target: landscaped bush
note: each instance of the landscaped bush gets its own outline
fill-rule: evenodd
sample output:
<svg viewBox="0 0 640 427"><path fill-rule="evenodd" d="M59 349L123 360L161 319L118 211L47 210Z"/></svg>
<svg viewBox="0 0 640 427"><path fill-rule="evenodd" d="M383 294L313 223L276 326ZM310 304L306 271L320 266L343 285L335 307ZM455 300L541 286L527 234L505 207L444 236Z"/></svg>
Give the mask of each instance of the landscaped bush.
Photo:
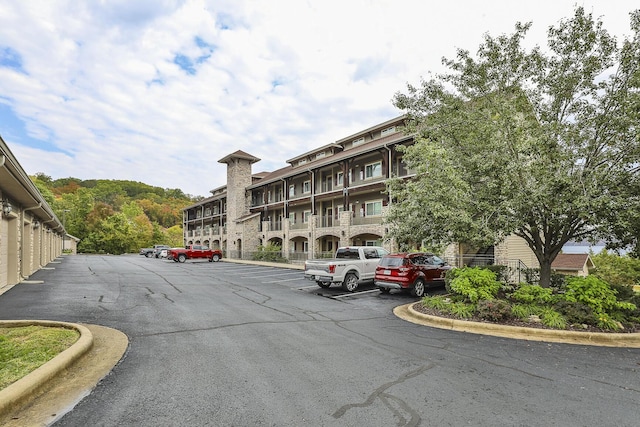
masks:
<svg viewBox="0 0 640 427"><path fill-rule="evenodd" d="M452 269L445 278L446 288L451 294L445 296L427 297L423 298L423 305L437 311L463 319L474 318L497 322L512 323L517 319L526 322L531 322L534 315L545 326L556 329L565 329L570 326L581 328L595 327L605 330L613 330L628 329L636 331L640 329L640 309L634 302L640 301L640 294L632 292L627 285L611 286L593 274L587 277L563 276L561 286L546 288L526 283L519 284L514 289L496 280L495 272L479 267Z"/></svg>
<svg viewBox="0 0 640 427"><path fill-rule="evenodd" d="M495 300L483 300L478 302L477 307L477 314L482 319L497 322L505 321L511 317L511 305L506 301L497 299Z"/></svg>
<svg viewBox="0 0 640 427"><path fill-rule="evenodd" d="M633 285L640 285L640 259L630 257L629 255L621 256L603 251L596 255L592 255L592 259L596 267L594 275L608 283L613 287L624 286L630 287Z"/></svg>
<svg viewBox="0 0 640 427"><path fill-rule="evenodd" d="M500 288L500 283L496 279L495 273L485 269L475 267L473 268L466 268L458 269L454 279L450 282L449 286L452 292L462 296L472 303L476 303L481 300L490 300L495 298Z"/></svg>
<svg viewBox="0 0 640 427"><path fill-rule="evenodd" d="M566 329L566 320L561 314L549 307L546 307L541 310L540 317L543 324L551 328L558 329Z"/></svg>
<svg viewBox="0 0 640 427"><path fill-rule="evenodd" d="M254 252L252 256L253 260L261 261L274 262L287 262L288 260L282 256L281 247L278 245L273 244L269 244L265 246L259 246L257 252Z"/></svg>
<svg viewBox="0 0 640 427"><path fill-rule="evenodd" d="M553 297L553 290L550 288L544 288L538 285L525 284L520 285L511 296L516 302L523 303L546 304L552 301Z"/></svg>
<svg viewBox="0 0 640 427"><path fill-rule="evenodd" d="M555 302L553 306L557 311L563 315L569 324L589 324L593 325L596 324L596 319L592 308L579 302L572 302L562 299Z"/></svg>
<svg viewBox="0 0 640 427"><path fill-rule="evenodd" d="M616 293L607 283L595 276L591 275L586 277L573 277L568 280L566 291L563 297L566 301L575 302L579 302L592 308L594 312L598 315L611 311L628 310L630 311L636 308L632 303L617 301Z"/></svg>

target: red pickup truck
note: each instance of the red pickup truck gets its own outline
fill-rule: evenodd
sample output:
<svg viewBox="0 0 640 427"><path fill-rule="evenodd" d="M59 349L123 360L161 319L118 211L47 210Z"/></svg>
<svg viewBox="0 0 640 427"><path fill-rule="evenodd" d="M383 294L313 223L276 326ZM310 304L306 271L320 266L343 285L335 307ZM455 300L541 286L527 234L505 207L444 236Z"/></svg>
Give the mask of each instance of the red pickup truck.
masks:
<svg viewBox="0 0 640 427"><path fill-rule="evenodd" d="M207 259L211 262L218 262L222 257L222 252L219 250L214 250L210 249L206 246L198 245L190 245L183 248L172 248L167 251L167 259L183 263L188 259Z"/></svg>

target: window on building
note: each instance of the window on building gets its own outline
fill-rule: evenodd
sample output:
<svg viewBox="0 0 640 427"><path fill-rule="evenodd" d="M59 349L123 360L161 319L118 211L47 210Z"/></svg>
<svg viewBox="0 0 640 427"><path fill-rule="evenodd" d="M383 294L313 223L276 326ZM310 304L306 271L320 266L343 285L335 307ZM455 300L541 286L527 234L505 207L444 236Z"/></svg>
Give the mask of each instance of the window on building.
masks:
<svg viewBox="0 0 640 427"><path fill-rule="evenodd" d="M343 180L343 172L338 172L336 175L336 186L342 186L344 185Z"/></svg>
<svg viewBox="0 0 640 427"><path fill-rule="evenodd" d="M304 181L303 184L303 193L310 193L311 191L311 182L309 181Z"/></svg>
<svg viewBox="0 0 640 427"><path fill-rule="evenodd" d="M382 201L375 201L371 202L366 202L365 207L366 216L378 216L382 214Z"/></svg>
<svg viewBox="0 0 640 427"><path fill-rule="evenodd" d="M307 163L307 160L305 159L300 159L298 162L299 165L302 165Z"/></svg>
<svg viewBox="0 0 640 427"><path fill-rule="evenodd" d="M304 211L303 214L303 223L308 223L311 215L311 211L310 210L308 211Z"/></svg>
<svg viewBox="0 0 640 427"><path fill-rule="evenodd" d="M381 130L381 136L383 137L390 134L394 133L396 130L395 126Z"/></svg>
<svg viewBox="0 0 640 427"><path fill-rule="evenodd" d="M383 176L382 175L382 165L380 161L378 162L366 165L365 170L365 179L369 179L379 177Z"/></svg>
<svg viewBox="0 0 640 427"><path fill-rule="evenodd" d="M361 137L352 141L352 146L355 146L361 144L365 142L365 138L363 137Z"/></svg>
<svg viewBox="0 0 640 427"><path fill-rule="evenodd" d="M316 159L320 159L325 157L326 156L326 152L321 152L316 154Z"/></svg>
<svg viewBox="0 0 640 427"><path fill-rule="evenodd" d="M295 185L293 184L291 185L289 185L289 196L292 197L295 195Z"/></svg>

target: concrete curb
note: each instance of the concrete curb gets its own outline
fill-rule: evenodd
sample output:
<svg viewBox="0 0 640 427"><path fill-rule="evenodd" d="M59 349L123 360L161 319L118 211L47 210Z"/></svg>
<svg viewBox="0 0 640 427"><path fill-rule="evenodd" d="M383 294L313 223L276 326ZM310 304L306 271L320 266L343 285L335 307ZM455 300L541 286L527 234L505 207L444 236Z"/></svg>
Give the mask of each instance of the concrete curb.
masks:
<svg viewBox="0 0 640 427"><path fill-rule="evenodd" d="M232 259L223 258L220 262L226 262L240 264L244 264L264 266L271 267L276 267L292 269L300 270L304 270L304 264L299 265L299 264L280 263L261 261L242 260Z"/></svg>
<svg viewBox="0 0 640 427"><path fill-rule="evenodd" d="M417 324L455 331L533 341L555 342L571 344L600 346L617 347L640 348L640 333L601 333L566 331L521 327L467 321L433 316L421 313L413 309L414 302L394 308L394 314L401 319Z"/></svg>
<svg viewBox="0 0 640 427"><path fill-rule="evenodd" d="M0 391L0 417L3 417L23 404L43 392L47 382L55 377L70 366L92 348L93 342L93 334L84 326L72 323L41 320L15 320L13 321L0 321L0 327L18 327L33 326L60 327L77 330L80 334L79 339L68 348L29 374Z"/></svg>

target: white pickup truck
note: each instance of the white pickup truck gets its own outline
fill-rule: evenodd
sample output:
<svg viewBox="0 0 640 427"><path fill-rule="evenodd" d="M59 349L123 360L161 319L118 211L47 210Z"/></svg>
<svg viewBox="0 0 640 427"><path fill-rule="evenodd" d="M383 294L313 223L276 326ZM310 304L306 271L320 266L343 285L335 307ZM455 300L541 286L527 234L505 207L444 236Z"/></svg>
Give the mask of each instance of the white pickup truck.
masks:
<svg viewBox="0 0 640 427"><path fill-rule="evenodd" d="M309 280L315 281L321 288L328 288L332 283L337 283L341 284L343 289L350 292L354 292L362 282L373 281L376 269L380 258L389 253L386 249L376 246L352 246L338 248L334 259L321 259L307 260L305 263L305 271L304 276Z"/></svg>

